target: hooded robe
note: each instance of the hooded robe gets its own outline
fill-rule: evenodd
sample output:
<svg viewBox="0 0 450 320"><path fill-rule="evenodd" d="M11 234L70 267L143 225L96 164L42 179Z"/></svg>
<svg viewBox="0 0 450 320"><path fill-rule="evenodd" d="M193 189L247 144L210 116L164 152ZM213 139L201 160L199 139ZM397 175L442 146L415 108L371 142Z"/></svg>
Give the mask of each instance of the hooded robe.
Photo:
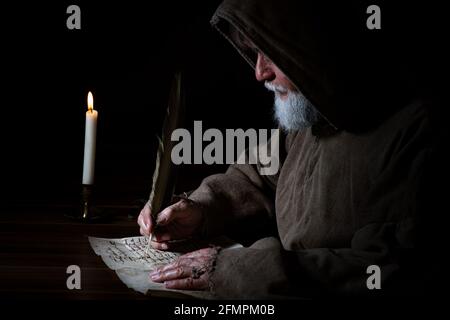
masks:
<svg viewBox="0 0 450 320"><path fill-rule="evenodd" d="M433 133L426 101L417 98L403 55L394 49L401 46L401 39L387 37L383 32L369 31L365 24L367 5L351 2L347 5L322 3L318 1L258 0L225 0L213 16L212 23L251 65L255 66L254 54L243 42L250 43L271 60L312 103L320 113L322 120L310 128L282 135L280 151L281 170L274 176L262 176L257 165L231 165L226 173L207 177L189 197L204 210L205 235L231 234L258 241L245 248L220 252L215 268L210 275L211 291L219 298L304 298L333 294L346 295L406 294L421 292L427 282L430 265L423 263L427 245L422 234L424 212L429 215L423 204L428 195L428 173L433 155ZM369 289L373 270L373 264L380 268L381 290Z"/></svg>

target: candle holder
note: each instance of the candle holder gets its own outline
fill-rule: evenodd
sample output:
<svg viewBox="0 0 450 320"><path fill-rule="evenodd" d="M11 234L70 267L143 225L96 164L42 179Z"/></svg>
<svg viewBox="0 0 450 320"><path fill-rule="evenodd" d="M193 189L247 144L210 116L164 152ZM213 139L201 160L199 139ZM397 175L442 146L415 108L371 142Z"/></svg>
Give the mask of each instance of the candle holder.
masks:
<svg viewBox="0 0 450 320"><path fill-rule="evenodd" d="M81 196L81 211L80 216L81 214L81 219L84 220L89 221L87 220L91 219L92 213L92 207L91 209L92 203L93 185L84 185L83 183L82 187Z"/></svg>
<svg viewBox="0 0 450 320"><path fill-rule="evenodd" d="M78 210L74 214L69 216L69 217L79 221L88 223L95 222L104 221L107 217L105 211L95 205L93 201L94 187L93 185L89 185L83 184L82 187L80 197L81 195L80 204Z"/></svg>

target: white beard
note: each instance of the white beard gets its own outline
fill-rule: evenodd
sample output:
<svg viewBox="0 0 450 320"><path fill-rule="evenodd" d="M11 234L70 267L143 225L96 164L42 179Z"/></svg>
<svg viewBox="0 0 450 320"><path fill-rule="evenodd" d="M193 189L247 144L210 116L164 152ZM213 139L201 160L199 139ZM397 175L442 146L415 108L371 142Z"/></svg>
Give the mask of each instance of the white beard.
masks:
<svg viewBox="0 0 450 320"><path fill-rule="evenodd" d="M303 94L289 90L281 86L266 82L265 83L265 87L269 90L275 93L274 112L274 117L283 131L295 131L305 129L316 123L319 117L319 113L316 109ZM288 95L283 101L280 96L281 93Z"/></svg>

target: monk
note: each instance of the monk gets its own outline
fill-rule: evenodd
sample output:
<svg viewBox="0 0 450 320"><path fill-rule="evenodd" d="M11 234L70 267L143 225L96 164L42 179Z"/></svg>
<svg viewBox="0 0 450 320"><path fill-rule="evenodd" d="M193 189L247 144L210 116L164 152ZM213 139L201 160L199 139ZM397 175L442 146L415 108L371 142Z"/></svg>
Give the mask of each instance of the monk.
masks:
<svg viewBox="0 0 450 320"><path fill-rule="evenodd" d="M434 140L426 101L414 91L408 71L394 48L383 41L391 41L373 31L367 31L364 8L339 2L325 6L318 1L282 0L225 0L214 14L211 23L237 50L254 69L256 80L275 94L274 115L278 126L282 131L280 142L280 171L270 176L261 175L257 165L231 165L225 173L208 177L189 196L162 210L154 222L151 217L151 209L148 205L143 208L138 218L141 234L147 236L154 231L153 248L171 250L172 240L223 235L243 236L254 241L246 247L231 250L209 247L183 255L175 263L159 268L150 274L150 281L163 282L168 288L211 291L217 298L304 298L327 295L341 295L414 294L425 289L431 266L422 262L427 253L427 238L421 235L432 210L425 205L430 199L428 169L433 166L432 160Z"/></svg>

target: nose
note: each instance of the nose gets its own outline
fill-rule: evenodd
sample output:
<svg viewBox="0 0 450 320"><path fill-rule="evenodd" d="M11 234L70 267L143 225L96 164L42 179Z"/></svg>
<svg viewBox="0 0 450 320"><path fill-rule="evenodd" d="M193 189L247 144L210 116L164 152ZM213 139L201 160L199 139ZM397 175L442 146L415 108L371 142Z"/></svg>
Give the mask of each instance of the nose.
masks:
<svg viewBox="0 0 450 320"><path fill-rule="evenodd" d="M260 81L270 81L274 79L275 77L275 73L272 67L272 65L270 61L263 54L259 53L258 53L256 65L255 70L255 75L257 80Z"/></svg>

